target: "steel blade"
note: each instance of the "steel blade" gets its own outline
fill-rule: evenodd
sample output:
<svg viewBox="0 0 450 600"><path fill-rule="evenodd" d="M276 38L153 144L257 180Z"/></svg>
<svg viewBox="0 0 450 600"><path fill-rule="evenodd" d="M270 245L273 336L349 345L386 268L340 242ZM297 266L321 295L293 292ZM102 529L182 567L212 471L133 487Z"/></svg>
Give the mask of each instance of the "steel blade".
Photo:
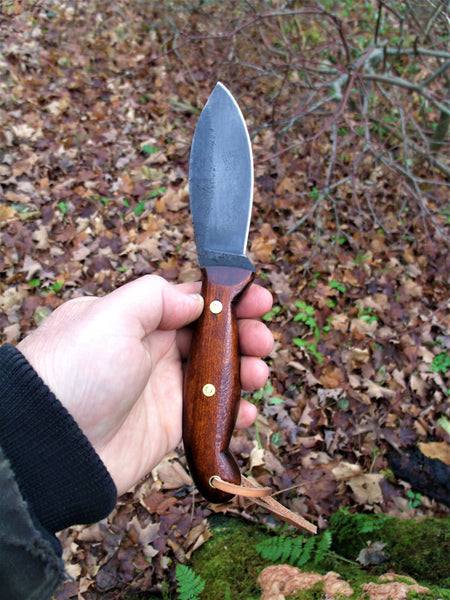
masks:
<svg viewBox="0 0 450 600"><path fill-rule="evenodd" d="M189 177L190 201L198 254L201 267L216 265L231 266L254 270L246 255L246 250L251 213L253 193L253 162L251 144L244 118L236 101L224 85L218 82L209 98L200 116L193 139L191 151Z"/></svg>

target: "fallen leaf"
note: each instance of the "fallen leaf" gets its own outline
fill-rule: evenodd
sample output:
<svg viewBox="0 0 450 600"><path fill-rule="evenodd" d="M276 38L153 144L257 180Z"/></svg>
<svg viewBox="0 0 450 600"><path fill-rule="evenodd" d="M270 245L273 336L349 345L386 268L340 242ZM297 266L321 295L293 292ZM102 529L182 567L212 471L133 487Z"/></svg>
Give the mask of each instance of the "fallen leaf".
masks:
<svg viewBox="0 0 450 600"><path fill-rule="evenodd" d="M264 457L265 451L264 449L259 447L258 443L256 440L253 442L254 446L250 453L250 469L251 471L254 467L264 465L265 463Z"/></svg>
<svg viewBox="0 0 450 600"><path fill-rule="evenodd" d="M276 239L268 239L263 236L259 236L252 239L251 246L251 253L256 260L263 262L268 262L272 259L272 255L276 244Z"/></svg>
<svg viewBox="0 0 450 600"><path fill-rule="evenodd" d="M368 348L358 348L350 348L347 352L343 353L343 362L346 363L348 368L352 371L361 367L361 365L367 364L370 358L370 354Z"/></svg>
<svg viewBox="0 0 450 600"><path fill-rule="evenodd" d="M350 320L348 316L344 314L340 313L341 314L336 314L332 316L331 324L333 328L334 329L343 333L347 333L349 326L349 322Z"/></svg>
<svg viewBox="0 0 450 600"><path fill-rule="evenodd" d="M363 382L364 387L366 387L369 397L374 398L383 398L383 397L387 398L392 397L395 393L395 391L384 387L368 379L364 379Z"/></svg>
<svg viewBox="0 0 450 600"><path fill-rule="evenodd" d="M342 391L342 387L345 383L343 378L339 367L328 366L320 377L320 381L324 387L329 389L334 390L338 389Z"/></svg>
<svg viewBox="0 0 450 600"><path fill-rule="evenodd" d="M57 117L61 116L66 110L69 106L69 100L67 96L63 96L63 97L55 100L48 104L46 108L51 114Z"/></svg>
<svg viewBox="0 0 450 600"><path fill-rule="evenodd" d="M14 323L3 328L3 334L5 339L5 343L9 344L13 343L18 342L20 337L21 332L20 323Z"/></svg>
<svg viewBox="0 0 450 600"><path fill-rule="evenodd" d="M32 279L34 276L42 270L42 265L37 261L33 259L27 255L24 260L23 266L21 270L24 274L25 278L28 280Z"/></svg>
<svg viewBox="0 0 450 600"><path fill-rule="evenodd" d="M346 481L354 477L355 477L361 473L361 469L360 465L356 464L349 463L344 461L342 461L338 466L333 468L332 472L336 480L341 481Z"/></svg>
<svg viewBox="0 0 450 600"><path fill-rule="evenodd" d="M5 222L15 217L17 213L14 209L6 205L1 204L3 205L0 205L0 222Z"/></svg>
<svg viewBox="0 0 450 600"><path fill-rule="evenodd" d="M381 503L383 499L380 483L383 479L383 475L377 474L363 474L355 477L349 480L348 484L351 488L357 502L361 504L370 504Z"/></svg>
<svg viewBox="0 0 450 600"><path fill-rule="evenodd" d="M129 521L127 528L128 534L134 544L138 543L142 548L143 554L150 559L156 556L158 552L151 544L157 540L160 536L160 522L155 523L151 522L144 526L142 526L136 515Z"/></svg>
<svg viewBox="0 0 450 600"><path fill-rule="evenodd" d="M176 212L186 207L188 203L189 196L189 192L187 187L181 188L181 189L170 186L161 198L164 203L168 211Z"/></svg>
<svg viewBox="0 0 450 600"><path fill-rule="evenodd" d="M193 483L191 478L179 462L172 455L168 455L153 469L152 474L155 480L159 480L162 485L162 489L176 489L185 486L192 486Z"/></svg>
<svg viewBox="0 0 450 600"><path fill-rule="evenodd" d="M361 550L356 560L361 563L363 566L378 565L385 561L388 555L384 551L385 546L386 548L386 543L380 541L372 542L367 542L367 547Z"/></svg>
<svg viewBox="0 0 450 600"><path fill-rule="evenodd" d="M450 466L450 444L444 441L442 442L437 442L419 443L418 445L422 453L429 458L438 459Z"/></svg>
<svg viewBox="0 0 450 600"><path fill-rule="evenodd" d="M148 237L138 245L137 248L142 251L144 258L149 261L156 260L162 260L162 254L160 248L160 242L156 238L152 237Z"/></svg>

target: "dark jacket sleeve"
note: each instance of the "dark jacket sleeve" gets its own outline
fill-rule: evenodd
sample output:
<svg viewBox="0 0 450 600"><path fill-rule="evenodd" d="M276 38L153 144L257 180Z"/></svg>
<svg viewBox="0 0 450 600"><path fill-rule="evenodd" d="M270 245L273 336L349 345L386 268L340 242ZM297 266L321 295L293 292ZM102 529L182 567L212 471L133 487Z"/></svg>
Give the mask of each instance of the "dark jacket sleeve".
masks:
<svg viewBox="0 0 450 600"><path fill-rule="evenodd" d="M61 560L61 546L54 533L71 525L93 523L107 516L114 507L117 497L115 485L105 467L89 442L74 420L16 348L6 344L0 348L0 587L2 600L44 600L50 597L63 577L64 569Z"/></svg>
<svg viewBox="0 0 450 600"><path fill-rule="evenodd" d="M31 519L28 508L22 497L9 464L0 448L0 580L1 598L5 600L41 600L49 598L63 578L64 574L64 566L58 553L45 534Z"/></svg>

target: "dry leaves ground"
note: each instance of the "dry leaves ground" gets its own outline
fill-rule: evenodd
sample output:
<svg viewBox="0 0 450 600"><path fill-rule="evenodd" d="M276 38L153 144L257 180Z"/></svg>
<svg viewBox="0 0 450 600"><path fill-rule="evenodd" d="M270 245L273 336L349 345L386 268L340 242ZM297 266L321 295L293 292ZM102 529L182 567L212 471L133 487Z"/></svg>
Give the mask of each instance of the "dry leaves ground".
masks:
<svg viewBox="0 0 450 600"><path fill-rule="evenodd" d="M416 158L408 163L421 187L423 206L411 201L401 175L357 149L347 127L357 118L342 110L338 155L335 145L339 122L332 123L335 105L324 102L321 111L285 124L301 101L301 71L286 71L287 51L279 37L282 3L274 2L263 15L250 3L141 2L60 1L0 3L0 308L1 341L15 343L65 299L87 294L105 294L128 280L153 271L174 282L199 279L188 201L188 152L199 113L218 78L224 81L237 97L249 124L255 155L255 203L250 234L250 251L260 281L274 293L274 311L267 318L277 343L270 357L271 384L253 397L260 407L256 428L235 435L232 448L242 466L262 484L288 491L277 498L323 528L339 506L404 516L448 515L448 508L425 494L408 498L409 483L394 478L388 469L387 454L417 443L438 443L438 456L444 463L448 457L449 325L448 185L443 171L430 171L430 164ZM214 510L233 512L258 521L271 520L258 510L233 504L220 508L208 506L195 494L180 448L133 491L121 498L109 520L89 527L74 527L61 534L69 573L73 578L58 598L120 598L131 589L160 589L173 579L173 561L186 561L195 548L209 538L206 517ZM314 31L296 20L305 55L314 58ZM402 153L402 143L393 138L383 141L383 150ZM330 164L338 185L328 195L321 192L329 184ZM358 34L358 14L350 12L347 25ZM436 121L439 114L431 108L427 118ZM420 121L418 101L410 108Z"/></svg>

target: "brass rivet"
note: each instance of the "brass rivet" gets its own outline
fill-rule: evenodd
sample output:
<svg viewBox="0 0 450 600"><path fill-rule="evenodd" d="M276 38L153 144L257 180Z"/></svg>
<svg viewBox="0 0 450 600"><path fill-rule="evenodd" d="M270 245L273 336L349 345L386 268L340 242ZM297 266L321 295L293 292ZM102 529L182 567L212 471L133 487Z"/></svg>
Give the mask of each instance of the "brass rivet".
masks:
<svg viewBox="0 0 450 600"><path fill-rule="evenodd" d="M210 397L214 395L216 390L213 384L212 384L209 383L204 385L202 390L204 395L208 397Z"/></svg>
<svg viewBox="0 0 450 600"><path fill-rule="evenodd" d="M218 300L215 300L211 302L209 307L211 312L215 314L219 314L223 309L223 307L222 303Z"/></svg>

